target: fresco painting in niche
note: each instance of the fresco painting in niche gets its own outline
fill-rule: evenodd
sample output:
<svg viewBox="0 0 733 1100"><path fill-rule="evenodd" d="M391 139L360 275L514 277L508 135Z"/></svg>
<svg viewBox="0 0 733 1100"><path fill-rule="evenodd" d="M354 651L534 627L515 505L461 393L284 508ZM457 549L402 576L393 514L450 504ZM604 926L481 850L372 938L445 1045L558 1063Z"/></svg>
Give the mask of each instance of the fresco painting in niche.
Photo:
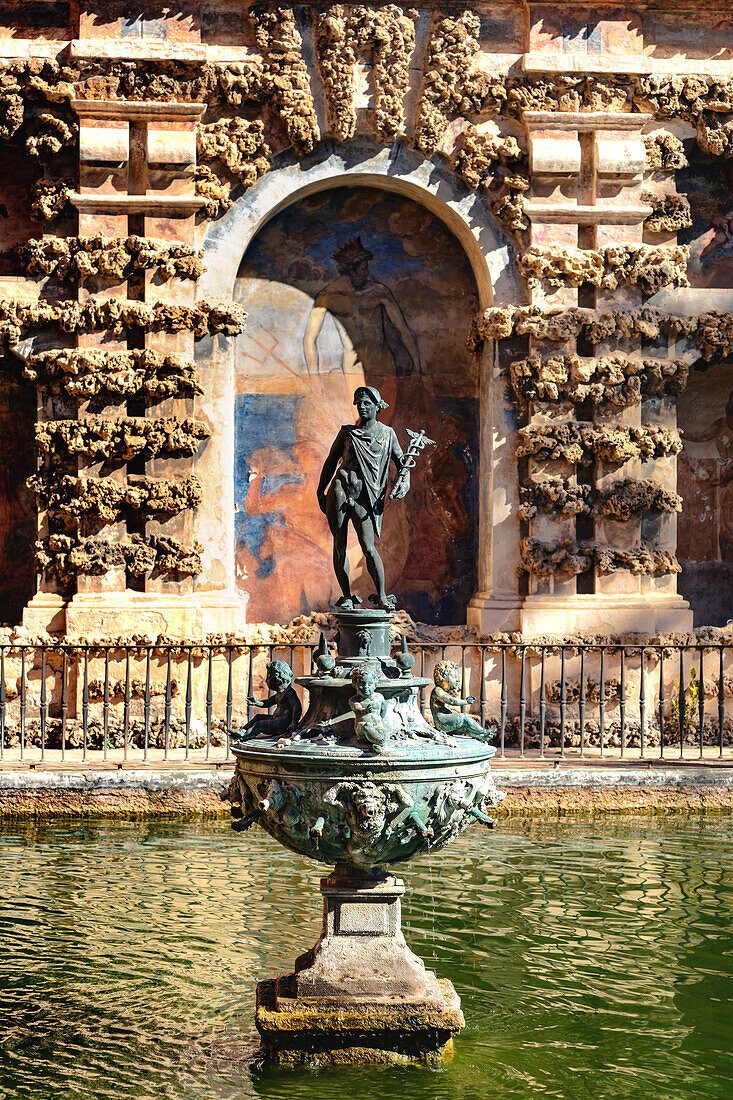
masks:
<svg viewBox="0 0 733 1100"><path fill-rule="evenodd" d="M315 495L321 468L341 424L357 419L352 404L354 390L364 383L376 386L390 406L380 415L407 445L406 428L424 428L437 443L418 462L407 499L387 504L379 548L385 563L388 591L396 594L399 606L421 621L447 623L465 621L466 604L475 590L478 523L478 372L475 357L465 349L470 318L478 303L472 269L459 243L438 219L416 202L376 188L339 188L314 194L281 212L262 229L244 256L237 280L236 296L248 305L248 331L237 339L235 426L236 552L238 583L248 594L248 621L286 621L302 613L323 609L340 595L331 568L331 536ZM364 598L372 589L356 542L348 549L354 590Z"/></svg>
<svg viewBox="0 0 733 1100"><path fill-rule="evenodd" d="M722 158L692 160L689 167L676 173L678 192L686 195L690 203L693 226L678 233L678 243L690 245L690 259L687 270L691 286L699 288L729 288L733 283L733 163Z"/></svg>
<svg viewBox="0 0 733 1100"><path fill-rule="evenodd" d="M733 373L728 365L717 365L702 373L692 373L690 384L678 401L678 422L683 431L684 450L678 459L678 491L683 497L683 511L678 520L677 554L683 568L678 588L690 602L695 615L695 625L724 625L733 615Z"/></svg>

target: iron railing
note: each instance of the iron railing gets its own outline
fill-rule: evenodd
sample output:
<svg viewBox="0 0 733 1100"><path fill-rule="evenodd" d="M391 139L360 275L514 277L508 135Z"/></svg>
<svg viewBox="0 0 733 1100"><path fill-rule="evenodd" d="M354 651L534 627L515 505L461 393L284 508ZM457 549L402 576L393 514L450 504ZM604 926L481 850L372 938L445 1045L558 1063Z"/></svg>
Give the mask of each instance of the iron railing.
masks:
<svg viewBox="0 0 733 1100"><path fill-rule="evenodd" d="M476 696L469 710L492 732L498 755L602 756L612 754L626 759L733 757L733 644L580 644L420 642L409 645L416 658L414 674L430 681L437 660L454 659L461 670L461 694ZM5 762L87 761L142 762L197 759L219 763L231 759L231 736L257 712L246 699L267 694L263 681L266 662L278 656L293 666L296 676L311 673L316 645L190 644L71 645L0 644L0 758ZM420 705L428 715L429 684L420 688Z"/></svg>

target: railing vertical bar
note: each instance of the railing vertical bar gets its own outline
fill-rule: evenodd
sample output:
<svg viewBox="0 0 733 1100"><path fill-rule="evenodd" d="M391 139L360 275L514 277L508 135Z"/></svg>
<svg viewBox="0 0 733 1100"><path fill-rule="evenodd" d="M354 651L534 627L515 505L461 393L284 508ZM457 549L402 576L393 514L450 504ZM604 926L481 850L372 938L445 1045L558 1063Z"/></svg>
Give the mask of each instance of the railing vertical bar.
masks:
<svg viewBox="0 0 733 1100"><path fill-rule="evenodd" d="M83 662L82 705L82 751L83 761L86 761L87 756L88 734L89 702L88 673L88 657L89 651L87 646L84 647Z"/></svg>
<svg viewBox="0 0 733 1100"><path fill-rule="evenodd" d="M646 712L645 660L645 646L640 646L640 676L639 699L640 731L640 758L644 759L645 753L645 734Z"/></svg>
<svg viewBox="0 0 733 1100"><path fill-rule="evenodd" d="M0 649L0 759L4 758L4 754L6 735L6 713L7 703L5 677L5 648L3 645ZM721 745L722 743L722 733L721 735Z"/></svg>
<svg viewBox="0 0 733 1100"><path fill-rule="evenodd" d="M543 644L541 648L540 670L539 705L540 729L540 756L544 758L545 748L546 708L546 648Z"/></svg>
<svg viewBox="0 0 733 1100"><path fill-rule="evenodd" d="M66 739L68 716L68 649L64 646L62 650L62 673L61 696L61 759L65 760L66 744Z"/></svg>
<svg viewBox="0 0 733 1100"><path fill-rule="evenodd" d="M466 675L465 652L466 648L464 643L461 646L461 697L466 697Z"/></svg>
<svg viewBox="0 0 733 1100"><path fill-rule="evenodd" d="M206 759L208 760L210 755L213 711L213 665L214 649L213 645L209 645L208 650L208 664L207 677L206 700L205 708L206 712Z"/></svg>
<svg viewBox="0 0 733 1100"><path fill-rule="evenodd" d="M164 760L168 760L169 750L170 729L171 717L172 687L171 650L170 645L167 649L166 668L166 679L164 705Z"/></svg>
<svg viewBox="0 0 733 1100"><path fill-rule="evenodd" d="M47 650L44 644L41 649L41 677L40 700L40 723L41 745L41 762L45 757L46 732L47 722L47 687L46 683L47 671Z"/></svg>
<svg viewBox="0 0 733 1100"><path fill-rule="evenodd" d="M248 651L247 695L248 702L247 705L247 719L249 723L252 719L254 714L254 706L248 701L254 694L253 682L254 678L254 657L253 655L254 647L249 644Z"/></svg>
<svg viewBox="0 0 733 1100"><path fill-rule="evenodd" d="M606 703L605 692L605 647L601 644L600 651L599 682L599 728L600 750L600 756L603 757L604 753L605 729L605 707Z"/></svg>
<svg viewBox="0 0 733 1100"><path fill-rule="evenodd" d="M683 758L684 750L684 741L685 707L686 694L684 680L684 649L680 645L679 654L679 678L678 701L678 720L679 738L680 758Z"/></svg>
<svg viewBox="0 0 733 1100"><path fill-rule="evenodd" d="M664 669L664 648L660 646L659 653L659 691L658 714L658 719L660 735L660 760L664 759L665 712L666 705L665 694Z"/></svg>
<svg viewBox="0 0 733 1100"><path fill-rule="evenodd" d="M233 648L230 644L227 648L228 670L228 676L226 706L226 727L227 731L226 748L226 759L229 760L230 756L231 723L232 719L233 695Z"/></svg>
<svg viewBox="0 0 733 1100"><path fill-rule="evenodd" d="M420 647L420 678L425 678L425 648L422 644ZM425 689L422 685L419 690L419 700L420 712L424 714L425 708Z"/></svg>
<svg viewBox="0 0 733 1100"><path fill-rule="evenodd" d="M524 757L525 739L526 705L525 680L526 646L522 645L521 650L520 683L520 757Z"/></svg>
<svg viewBox="0 0 733 1100"><path fill-rule="evenodd" d="M109 647L105 647L104 670L103 701L103 759L107 761L108 751L109 713Z"/></svg>
<svg viewBox="0 0 733 1100"><path fill-rule="evenodd" d="M699 679L698 702L699 742L699 757L702 761L704 753L704 726L705 704L704 677L704 646L699 646Z"/></svg>
<svg viewBox="0 0 733 1100"><path fill-rule="evenodd" d="M561 648L561 670L560 693L560 755L565 756L565 737L567 698L566 669L566 648L563 644Z"/></svg>
<svg viewBox="0 0 733 1100"><path fill-rule="evenodd" d="M585 659L585 645L581 643L580 652L580 682L579 705L580 743L580 754L582 758L585 754L585 722L586 700Z"/></svg>
<svg viewBox="0 0 733 1100"><path fill-rule="evenodd" d="M718 697L718 714L719 736L719 756L723 756L723 743L725 712L724 660L724 648L722 644L719 649L719 674Z"/></svg>
<svg viewBox="0 0 733 1100"><path fill-rule="evenodd" d="M501 757L505 757L505 739L507 715L507 688L506 665L506 647L502 645L501 652L501 686L500 709L500 753Z"/></svg>
<svg viewBox="0 0 733 1100"><path fill-rule="evenodd" d="M25 647L21 647L21 677L20 700L20 759L24 760L25 742L26 702L26 658Z"/></svg>
<svg viewBox="0 0 733 1100"><path fill-rule="evenodd" d="M274 657L274 649L271 644L268 648L268 663L273 661ZM268 715L272 714L274 709L271 705L268 709ZM231 653L230 655L230 679L231 677ZM230 729L230 724L228 721L228 729Z"/></svg>
<svg viewBox="0 0 733 1100"><path fill-rule="evenodd" d="M622 645L621 654L619 700L620 740L620 754L622 759L624 759L626 743L626 648Z"/></svg>
<svg viewBox="0 0 733 1100"><path fill-rule="evenodd" d="M487 714L486 683L486 649L484 645L480 646L480 717L482 727L486 728Z"/></svg>
<svg viewBox="0 0 733 1100"><path fill-rule="evenodd" d="M152 652L149 646L146 649L146 664L145 683L144 706L144 761L147 761L148 757L151 711L151 658Z"/></svg>
<svg viewBox="0 0 733 1100"><path fill-rule="evenodd" d="M130 674L130 651L129 646L125 646L125 681L123 711L123 760L127 763L128 755L128 744L130 732L131 685Z"/></svg>
<svg viewBox="0 0 733 1100"><path fill-rule="evenodd" d="M185 759L189 759L190 743L190 737L192 710L192 648L189 644L187 658L187 672L184 715L185 717Z"/></svg>

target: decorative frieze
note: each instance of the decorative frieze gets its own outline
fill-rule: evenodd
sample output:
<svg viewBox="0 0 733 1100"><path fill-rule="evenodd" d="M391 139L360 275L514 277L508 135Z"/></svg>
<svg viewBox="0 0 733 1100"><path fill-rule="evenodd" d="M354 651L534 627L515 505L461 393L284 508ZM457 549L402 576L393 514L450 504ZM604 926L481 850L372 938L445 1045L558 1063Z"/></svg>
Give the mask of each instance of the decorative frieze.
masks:
<svg viewBox="0 0 733 1100"><path fill-rule="evenodd" d="M53 474L38 474L30 479L28 484L42 506L62 516L75 519L85 516L95 517L105 523L114 523L128 509L150 516L172 516L198 507L202 498L202 485L196 474L181 480L166 478L152 478L139 475L122 483L105 478Z"/></svg>
<svg viewBox="0 0 733 1100"><path fill-rule="evenodd" d="M589 285L612 291L622 285L637 287L649 296L668 286L688 286L686 267L689 257L689 248L685 246L658 246L639 244L608 245L602 250L552 245L530 247L517 261L521 271L532 287L543 283L553 286L569 285L577 287Z"/></svg>
<svg viewBox="0 0 733 1100"><path fill-rule="evenodd" d="M157 455L195 455L202 441L211 435L207 425L195 419L130 417L111 419L90 417L80 420L57 420L37 423L35 433L36 445L40 453L63 457L84 456L94 461L111 460L123 463L137 457L151 458Z"/></svg>
<svg viewBox="0 0 733 1100"><path fill-rule="evenodd" d="M509 376L513 392L518 401L525 405L532 401L549 402L568 402L577 405L589 400L594 406L621 409L639 403L643 396L677 395L685 389L690 369L683 359L637 358L619 352L597 357L580 356L576 354L542 356L536 353L510 364Z"/></svg>
<svg viewBox="0 0 733 1100"><path fill-rule="evenodd" d="M130 328L153 332L190 332L197 338L218 332L234 336L243 331L246 323L246 311L234 302L216 303L200 301L190 306L157 301L150 306L143 302L120 299L93 299L82 303L71 301L42 301L30 302L3 298L0 302L0 338L10 347L16 345L24 332L53 325L68 333L88 333L106 330L114 334L123 334Z"/></svg>
<svg viewBox="0 0 733 1100"><path fill-rule="evenodd" d="M670 552L646 545L628 548L567 539L551 544L532 538L521 539L521 551L519 571L535 576L548 577L557 574L577 576L594 568L606 576L623 570L636 576L646 575L650 576L679 573L681 568L675 556Z"/></svg>
<svg viewBox="0 0 733 1100"><path fill-rule="evenodd" d="M16 250L22 267L30 277L47 277L78 282L97 276L119 282L138 270L155 270L162 279L179 278L196 280L205 271L201 250L184 243L170 243L139 236L121 238L100 236L59 237L47 236L40 240L30 240L17 246Z"/></svg>
<svg viewBox="0 0 733 1100"><path fill-rule="evenodd" d="M617 480L608 488L598 489L591 485L560 477L549 476L537 481L529 481L520 486L520 517L527 522L539 513L561 515L567 517L581 515L596 515L620 521L628 521L631 517L647 511L670 514L682 511L682 498L656 481L646 478L625 478Z"/></svg>
<svg viewBox="0 0 733 1100"><path fill-rule="evenodd" d="M520 442L516 451L517 458L530 457L543 460L564 461L570 464L589 465L595 457L610 465L620 465L632 459L656 459L678 454L683 447L678 429L651 426L637 427L622 426L599 426L583 422L568 422L559 424L535 424L519 429Z"/></svg>
<svg viewBox="0 0 733 1100"><path fill-rule="evenodd" d="M79 349L66 348L32 354L23 370L23 375L27 380L42 384L76 399L88 399L102 395L119 400L136 395L143 395L156 400L178 396L191 396L202 393L198 371L194 361L186 356L173 354L169 355L150 349L127 351L114 351L96 347Z"/></svg>
<svg viewBox="0 0 733 1100"><path fill-rule="evenodd" d="M201 544L197 541L187 547L172 537L132 535L126 542L113 542L98 538L80 539L75 535L53 534L36 542L36 560L39 567L51 573L64 585L73 584L78 574L101 576L113 569L123 568L133 576L142 577L154 571L176 577L188 577L201 573Z"/></svg>

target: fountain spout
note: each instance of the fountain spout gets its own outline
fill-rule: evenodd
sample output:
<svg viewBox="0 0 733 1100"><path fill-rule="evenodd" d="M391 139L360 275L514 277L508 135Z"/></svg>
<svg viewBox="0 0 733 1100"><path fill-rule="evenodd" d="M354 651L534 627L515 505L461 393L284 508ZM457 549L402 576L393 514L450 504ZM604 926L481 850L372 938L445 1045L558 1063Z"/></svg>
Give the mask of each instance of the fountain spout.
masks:
<svg viewBox="0 0 733 1100"><path fill-rule="evenodd" d="M431 839L434 835L433 829L425 824L417 812L413 810L407 815L406 819L424 839Z"/></svg>
<svg viewBox="0 0 733 1100"><path fill-rule="evenodd" d="M259 820L259 812L254 812L234 820L232 823L232 830L239 832L244 832L246 831Z"/></svg>
<svg viewBox="0 0 733 1100"><path fill-rule="evenodd" d="M489 828L494 828L495 824L495 820L489 817L475 807L471 807L469 810L469 815L474 819Z"/></svg>
<svg viewBox="0 0 733 1100"><path fill-rule="evenodd" d="M323 831L325 824L325 819L323 816L319 816L314 824L309 831L311 836L322 837Z"/></svg>

